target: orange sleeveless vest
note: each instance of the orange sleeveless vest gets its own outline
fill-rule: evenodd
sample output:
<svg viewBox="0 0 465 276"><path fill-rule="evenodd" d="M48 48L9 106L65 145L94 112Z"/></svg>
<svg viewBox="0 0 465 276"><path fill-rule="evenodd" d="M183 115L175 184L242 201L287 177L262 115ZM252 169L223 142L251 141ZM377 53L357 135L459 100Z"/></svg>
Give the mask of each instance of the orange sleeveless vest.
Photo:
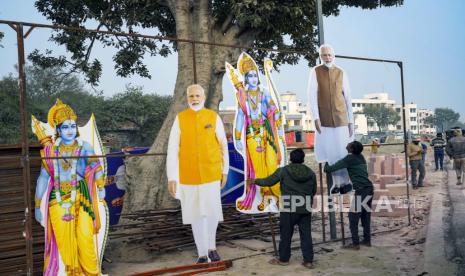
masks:
<svg viewBox="0 0 465 276"><path fill-rule="evenodd" d="M179 124L181 132L180 138L179 165L180 183L185 184L191 184L196 185L221 180L222 176L222 153L221 146L216 136L216 126L217 114L213 111L205 108L197 112L189 108L178 114Z"/></svg>

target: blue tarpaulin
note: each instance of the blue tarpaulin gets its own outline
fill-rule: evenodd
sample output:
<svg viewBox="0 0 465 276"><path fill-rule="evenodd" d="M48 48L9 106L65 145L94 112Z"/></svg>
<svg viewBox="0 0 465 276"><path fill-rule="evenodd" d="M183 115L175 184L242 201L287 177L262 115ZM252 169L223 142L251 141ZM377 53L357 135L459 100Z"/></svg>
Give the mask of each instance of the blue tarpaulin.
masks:
<svg viewBox="0 0 465 276"><path fill-rule="evenodd" d="M107 160L107 169L108 183L105 187L106 191L106 195L105 199L109 209L110 221L110 225L114 225L118 223L121 213L124 201L122 200L125 193L123 182L124 182L124 175L117 175L118 169L120 169L120 173L124 173L124 162L122 157L109 157ZM244 168L244 162L242 157L235 149L233 143L228 143L230 166L227 183L221 192L222 203L225 204L235 203L236 199L240 197L243 193L244 185L244 178L243 174ZM127 153L138 154L147 152L149 148L138 148L125 152ZM115 152L108 155L120 155L124 152ZM122 181L117 185L116 181Z"/></svg>

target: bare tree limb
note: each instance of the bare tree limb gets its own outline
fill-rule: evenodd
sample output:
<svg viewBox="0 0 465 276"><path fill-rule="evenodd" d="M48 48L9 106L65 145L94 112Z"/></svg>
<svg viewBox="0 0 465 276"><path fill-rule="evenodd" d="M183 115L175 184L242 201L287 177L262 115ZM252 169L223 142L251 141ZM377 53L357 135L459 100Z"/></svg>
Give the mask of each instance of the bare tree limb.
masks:
<svg viewBox="0 0 465 276"><path fill-rule="evenodd" d="M233 13L229 13L225 20L223 22L220 29L223 34L227 32L232 25L232 20L233 22L234 17Z"/></svg>

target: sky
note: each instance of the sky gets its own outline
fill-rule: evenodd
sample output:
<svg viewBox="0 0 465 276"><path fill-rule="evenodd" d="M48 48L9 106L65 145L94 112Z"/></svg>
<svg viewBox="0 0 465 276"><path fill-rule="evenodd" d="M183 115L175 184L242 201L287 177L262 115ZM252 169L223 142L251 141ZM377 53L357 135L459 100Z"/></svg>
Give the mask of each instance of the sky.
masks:
<svg viewBox="0 0 465 276"><path fill-rule="evenodd" d="M460 113L462 122L465 116L465 78L463 74L462 64L465 60L465 0L405 0L403 6L366 10L354 8L342 8L339 16L324 17L324 28L325 42L331 44L338 55L353 56L398 60L404 62L404 78L406 103L414 102L421 108L433 109L439 107L448 107ZM175 54L167 58L155 57L147 57L143 60L147 63L153 79L146 79L136 76L125 78L117 77L114 71L112 57L116 51L98 46L93 52L94 57L99 58L103 65L103 73L99 87L107 97L124 90L127 84L141 85L147 93L172 94L175 84L177 68L177 58ZM399 103L401 99L400 72L399 67L394 64L347 60L338 58L335 62L343 68L349 76L353 98L361 98L364 94L384 92ZM290 91L296 93L302 102L307 103L306 88L310 69L303 59L296 66L285 65L280 67L280 72L271 73L280 93ZM22 0L18 1L2 1L0 8L0 19L41 23L50 23L35 9L33 0ZM6 33L0 51L0 78L15 71L14 66L17 62L16 34L9 26L0 24L0 31ZM35 49L51 49L58 54L64 54L65 50L47 41L51 31L44 29L34 29L25 42L26 55ZM219 107L233 106L235 102L232 86L225 76L223 84L224 100ZM151 34L150 29L144 34Z"/></svg>

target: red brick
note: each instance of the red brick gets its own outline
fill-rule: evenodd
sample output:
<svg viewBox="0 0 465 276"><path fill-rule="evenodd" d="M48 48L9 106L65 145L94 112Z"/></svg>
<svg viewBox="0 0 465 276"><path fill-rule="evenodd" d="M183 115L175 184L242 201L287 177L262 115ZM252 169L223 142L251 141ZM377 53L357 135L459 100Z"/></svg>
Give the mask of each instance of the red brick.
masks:
<svg viewBox="0 0 465 276"><path fill-rule="evenodd" d="M405 175L405 163L403 163L405 159L397 157L393 160L393 174L398 175Z"/></svg>
<svg viewBox="0 0 465 276"><path fill-rule="evenodd" d="M370 180L374 183L378 182L380 179L380 175L378 174L371 174L369 177Z"/></svg>
<svg viewBox="0 0 465 276"><path fill-rule="evenodd" d="M382 164L384 161L385 156L375 156L369 158L368 166L368 170L369 174L382 174Z"/></svg>
<svg viewBox="0 0 465 276"><path fill-rule="evenodd" d="M389 192L389 195L392 196L404 196L407 194L406 185L405 183L394 183L396 184L391 184L386 187Z"/></svg>
<svg viewBox="0 0 465 276"><path fill-rule="evenodd" d="M383 185L392 184L396 182L394 181L401 179L401 176L399 175L381 175L380 178L380 184Z"/></svg>
<svg viewBox="0 0 465 276"><path fill-rule="evenodd" d="M377 205L379 201L379 205L383 203L387 204L386 199L384 196L384 200L374 200L372 204L372 207L373 211L372 215L380 217L400 217L407 216L408 214L408 209L407 207L398 205L398 201L394 199L395 200L390 200L389 204L390 208L385 207L380 205L380 206L377 212ZM411 212L413 212L413 207L409 207L411 208Z"/></svg>
<svg viewBox="0 0 465 276"><path fill-rule="evenodd" d="M382 190L386 189L386 183L381 181L379 183L379 189L383 189Z"/></svg>
<svg viewBox="0 0 465 276"><path fill-rule="evenodd" d="M388 197L389 195L389 190L385 189L378 189L374 190L374 193L373 200L378 200L381 196Z"/></svg>
<svg viewBox="0 0 465 276"><path fill-rule="evenodd" d="M393 174L393 160L391 156L386 156L386 158L384 162L383 161L383 165L382 174L385 175L389 175Z"/></svg>

